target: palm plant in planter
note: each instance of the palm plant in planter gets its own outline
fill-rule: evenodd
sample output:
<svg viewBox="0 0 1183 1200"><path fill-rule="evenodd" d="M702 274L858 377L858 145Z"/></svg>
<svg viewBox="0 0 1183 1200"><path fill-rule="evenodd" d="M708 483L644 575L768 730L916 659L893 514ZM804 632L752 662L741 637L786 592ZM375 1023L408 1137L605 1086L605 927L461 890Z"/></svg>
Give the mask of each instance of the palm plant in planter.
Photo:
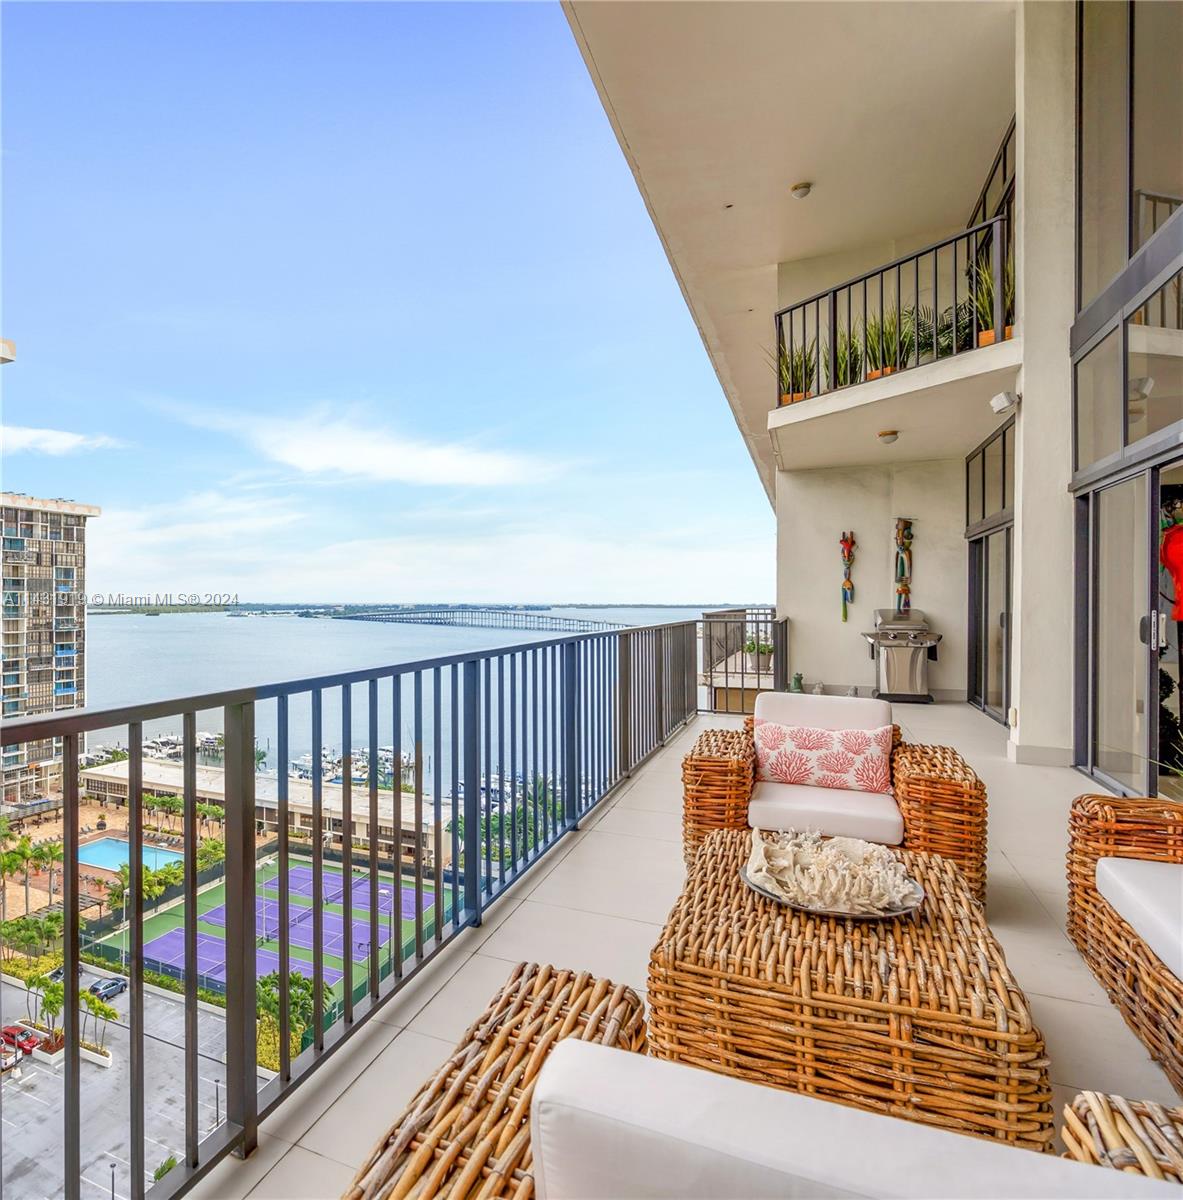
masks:
<svg viewBox="0 0 1183 1200"><path fill-rule="evenodd" d="M817 374L817 339L812 339L807 343L793 347L791 351L782 345L775 360L777 371L781 405L796 402L812 396Z"/></svg>
<svg viewBox="0 0 1183 1200"><path fill-rule="evenodd" d="M838 329L835 338L835 350L834 379L830 378L831 372L829 346L823 347L823 359L826 370L826 381L828 389L841 388L858 382L862 379L863 357L863 344L858 332L853 326L849 329Z"/></svg>
<svg viewBox="0 0 1183 1200"><path fill-rule="evenodd" d="M915 342L915 331L907 317L902 319L896 307L890 307L877 314L866 318L864 344L866 367L865 379L869 381L894 372L908 365Z"/></svg>
<svg viewBox="0 0 1183 1200"><path fill-rule="evenodd" d="M993 344L996 338L995 319L995 283L992 264L987 260L979 260L971 265L972 306L977 318L977 346L985 346ZM1003 267L1002 298L1004 340L1013 337L1013 326L1015 307L1015 288L1013 260L1008 257Z"/></svg>

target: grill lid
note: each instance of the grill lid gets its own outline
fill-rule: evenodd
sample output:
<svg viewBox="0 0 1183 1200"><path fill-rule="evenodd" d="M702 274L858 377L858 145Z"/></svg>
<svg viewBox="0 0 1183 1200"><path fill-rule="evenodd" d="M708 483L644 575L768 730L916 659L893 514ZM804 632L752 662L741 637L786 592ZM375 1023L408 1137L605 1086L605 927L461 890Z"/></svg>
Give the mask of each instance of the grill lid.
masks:
<svg viewBox="0 0 1183 1200"><path fill-rule="evenodd" d="M929 626L926 615L923 611L914 609L902 614L897 614L893 608L875 609L875 626L877 630L910 633L928 632Z"/></svg>

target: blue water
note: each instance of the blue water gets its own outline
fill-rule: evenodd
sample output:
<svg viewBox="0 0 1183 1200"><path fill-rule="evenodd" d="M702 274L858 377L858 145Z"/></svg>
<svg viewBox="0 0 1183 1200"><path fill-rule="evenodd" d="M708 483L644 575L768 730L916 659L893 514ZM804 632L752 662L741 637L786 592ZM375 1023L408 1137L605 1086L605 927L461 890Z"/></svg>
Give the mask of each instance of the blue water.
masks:
<svg viewBox="0 0 1183 1200"><path fill-rule="evenodd" d="M80 863L116 872L121 866L129 863L128 842L120 838L106 837L80 846L78 854ZM183 860L183 853L146 845L141 848L143 865L155 871L168 863Z"/></svg>

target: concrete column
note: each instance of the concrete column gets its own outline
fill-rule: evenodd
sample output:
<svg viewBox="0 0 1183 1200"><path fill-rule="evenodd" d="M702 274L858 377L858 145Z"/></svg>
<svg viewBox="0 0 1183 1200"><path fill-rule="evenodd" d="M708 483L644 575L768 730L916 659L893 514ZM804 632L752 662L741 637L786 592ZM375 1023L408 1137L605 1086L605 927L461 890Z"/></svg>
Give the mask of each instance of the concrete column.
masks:
<svg viewBox="0 0 1183 1200"><path fill-rule="evenodd" d="M1071 474L1071 370L1067 343L1075 309L1074 284L1075 199L1074 6L1067 0L1027 1L1016 11L1016 91L1017 137L1016 236L1017 314L1024 355L1019 387L1023 398L1017 420L1010 758L1020 762L1066 764L1071 761L1073 728L1073 502L1067 490Z"/></svg>

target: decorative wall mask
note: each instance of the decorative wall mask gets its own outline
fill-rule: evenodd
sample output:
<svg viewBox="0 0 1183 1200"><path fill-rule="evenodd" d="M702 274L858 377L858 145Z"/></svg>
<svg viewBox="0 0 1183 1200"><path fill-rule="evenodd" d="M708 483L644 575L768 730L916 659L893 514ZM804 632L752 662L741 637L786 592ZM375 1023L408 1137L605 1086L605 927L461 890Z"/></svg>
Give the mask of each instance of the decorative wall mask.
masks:
<svg viewBox="0 0 1183 1200"><path fill-rule="evenodd" d="M906 614L911 611L910 588L912 573L913 518L897 518L895 535L896 553L895 581L896 585L895 610L897 614Z"/></svg>
<svg viewBox="0 0 1183 1200"><path fill-rule="evenodd" d="M848 605L853 603L855 592L851 574L854 557L854 551L857 545L853 529L850 533L843 531L840 541L843 569L843 577L841 599L841 618L844 623L848 620Z"/></svg>

